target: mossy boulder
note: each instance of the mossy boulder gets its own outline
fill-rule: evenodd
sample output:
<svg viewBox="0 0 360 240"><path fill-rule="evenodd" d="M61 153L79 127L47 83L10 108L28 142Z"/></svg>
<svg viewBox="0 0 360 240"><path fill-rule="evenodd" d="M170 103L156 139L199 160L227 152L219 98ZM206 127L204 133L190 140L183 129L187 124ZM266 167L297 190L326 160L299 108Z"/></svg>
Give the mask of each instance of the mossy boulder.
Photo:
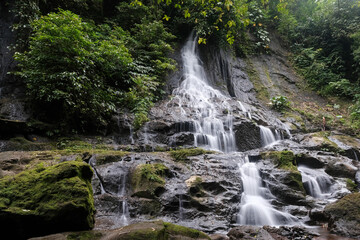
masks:
<svg viewBox="0 0 360 240"><path fill-rule="evenodd" d="M330 204L325 208L324 212L329 218L329 227L330 231L339 234L346 236L355 237L360 237L360 192L347 195L334 203Z"/></svg>
<svg viewBox="0 0 360 240"><path fill-rule="evenodd" d="M197 230L161 221L154 221L152 222L145 222L133 224L122 228L112 234L106 237L110 240L114 239L131 240L157 240L180 239L195 239L200 240L211 239L206 234Z"/></svg>
<svg viewBox="0 0 360 240"><path fill-rule="evenodd" d="M94 225L94 206L92 194L91 180L93 173L89 165L81 161L68 161L45 168L43 164L39 164L36 168L25 171L13 177L5 177L0 180L0 224L3 236L12 236L12 239L22 239L34 236L38 236L57 232L66 231L84 230L91 229Z"/></svg>
<svg viewBox="0 0 360 240"><path fill-rule="evenodd" d="M294 171L298 171L297 168L296 158L293 152L291 151L270 151L272 152L267 152L261 153L262 158L265 159L271 159L277 168L280 168L285 170Z"/></svg>
<svg viewBox="0 0 360 240"><path fill-rule="evenodd" d="M44 239L67 239L69 240L96 239L119 240L117 239L126 240L174 240L178 239L189 240L210 240L210 237L204 233L200 231L193 229L158 220L159 221L142 222L133 224L120 228L112 230L104 230L76 232L67 232L59 234L46 236Z"/></svg>
<svg viewBox="0 0 360 240"><path fill-rule="evenodd" d="M175 161L184 162L188 161L190 156L196 156L204 154L210 154L215 152L211 151L210 151L199 148L191 148L187 149L182 149L174 150L170 151L170 155Z"/></svg>
<svg viewBox="0 0 360 240"><path fill-rule="evenodd" d="M301 192L302 195L305 195L305 190L302 181L302 177L300 173L297 168L297 159L295 154L291 151L272 151L270 152L265 152L261 153L262 159L270 159L273 163L281 172L277 179L279 181L293 190ZM283 195L286 196L285 192Z"/></svg>
<svg viewBox="0 0 360 240"><path fill-rule="evenodd" d="M164 191L165 181L165 177L169 175L170 173L169 169L164 165L160 163L153 164L141 164L137 166L134 170L131 175L131 181L133 193L133 196L141 197L144 198L153 199L160 195Z"/></svg>
<svg viewBox="0 0 360 240"><path fill-rule="evenodd" d="M310 150L317 150L321 151L338 153L342 153L344 151L340 148L339 148L337 144L332 141L328 138L330 133L328 132L315 132L317 133L312 133L304 136L304 137L300 143Z"/></svg>

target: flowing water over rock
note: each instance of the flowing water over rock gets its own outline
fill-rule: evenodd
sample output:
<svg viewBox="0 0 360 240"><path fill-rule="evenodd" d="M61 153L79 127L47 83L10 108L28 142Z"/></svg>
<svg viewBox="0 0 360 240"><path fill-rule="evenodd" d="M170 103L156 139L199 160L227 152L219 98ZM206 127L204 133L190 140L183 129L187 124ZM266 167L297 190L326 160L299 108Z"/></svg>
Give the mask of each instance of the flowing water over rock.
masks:
<svg viewBox="0 0 360 240"><path fill-rule="evenodd" d="M122 210L118 212L121 212L121 216L119 220L119 225L121 226L125 226L129 224L129 211L126 192L126 175L125 173L121 175L120 176L120 182L121 182L119 186L118 196L120 197L121 206Z"/></svg>
<svg viewBox="0 0 360 240"><path fill-rule="evenodd" d="M303 166L298 166L298 170L301 172L302 176L302 180L307 193L315 198L325 198L330 196L331 191L331 187L334 181L334 180L331 179L329 175L324 172L324 170L320 169L313 169Z"/></svg>
<svg viewBox="0 0 360 240"><path fill-rule="evenodd" d="M159 103L151 110L150 121L141 129L134 133L130 127L130 138L123 142L131 143L128 148L133 152L117 161L97 166L97 175L105 187L106 193L97 189L98 218L100 223L107 221L104 225L98 224L98 230L109 225L113 228L132 222L157 218L195 228L210 233L225 233L232 227L240 225L250 225L295 226L310 222L308 218L314 218L315 225L320 223L315 220L317 212L321 219L323 209L328 203L340 198L349 192L346 188L346 177L352 178L357 170L346 156L340 158L334 153L322 151L324 147L316 142L318 138L309 134L300 135L295 132L290 132L290 128L249 96L235 97L222 86L215 84L213 79L209 79L209 67L201 54L195 36L191 35L181 51L182 74L179 78L170 98ZM141 195L135 190L131 179L136 168L141 164L158 164L164 164L169 170L169 174L163 176L165 184L152 192L142 189ZM174 159L166 152L160 152L169 147L188 147L197 146L217 151L213 154L205 154L187 157L180 161ZM273 159L264 157L268 153L285 151L291 150L294 158L284 163L285 168ZM304 144L311 139L314 143ZM246 94L252 95L248 89ZM242 76L238 68L237 73ZM145 151L136 153L132 151ZM222 67L228 66L223 63Z"/></svg>
<svg viewBox="0 0 360 240"><path fill-rule="evenodd" d="M267 195L269 195L269 189L262 187L262 180L260 176L259 171L255 163L250 163L247 155L242 162L238 164L240 172L244 190L241 197L241 202L240 211L238 217L237 223L241 225L259 225L257 226L269 225L273 226L282 224L283 225L290 225L298 223L297 219L291 215L287 213L282 212L275 209L266 198Z"/></svg>
<svg viewBox="0 0 360 240"><path fill-rule="evenodd" d="M190 126L194 133L194 142L195 146L203 146L215 150L219 150L225 152L230 152L235 150L235 139L233 129L232 117L229 112L225 118L219 117L231 108L228 102L229 98L224 95L219 91L210 86L208 83L206 74L197 53L197 38L192 34L182 50L182 57L184 68L183 80L178 88L173 91L173 97L172 102L176 102L178 106L178 110L175 114L179 114L180 118L186 119L191 115ZM185 107L190 109L191 113L187 112ZM180 128L187 128L181 125Z"/></svg>
<svg viewBox="0 0 360 240"><path fill-rule="evenodd" d="M260 133L262 142L262 146L267 146L271 144L277 140L276 138L277 138L273 133L270 128L263 126L259 126L260 128ZM279 136L278 137L279 139Z"/></svg>

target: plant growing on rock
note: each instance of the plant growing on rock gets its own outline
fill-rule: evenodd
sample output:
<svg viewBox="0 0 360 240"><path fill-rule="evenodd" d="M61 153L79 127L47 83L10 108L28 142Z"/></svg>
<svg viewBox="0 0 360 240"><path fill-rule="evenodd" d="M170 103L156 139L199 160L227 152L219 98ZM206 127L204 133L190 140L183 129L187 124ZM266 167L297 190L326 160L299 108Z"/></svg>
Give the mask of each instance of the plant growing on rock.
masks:
<svg viewBox="0 0 360 240"><path fill-rule="evenodd" d="M271 99L272 108L278 111L282 111L289 107L290 103L287 98L288 97L282 96L276 96L272 98Z"/></svg>

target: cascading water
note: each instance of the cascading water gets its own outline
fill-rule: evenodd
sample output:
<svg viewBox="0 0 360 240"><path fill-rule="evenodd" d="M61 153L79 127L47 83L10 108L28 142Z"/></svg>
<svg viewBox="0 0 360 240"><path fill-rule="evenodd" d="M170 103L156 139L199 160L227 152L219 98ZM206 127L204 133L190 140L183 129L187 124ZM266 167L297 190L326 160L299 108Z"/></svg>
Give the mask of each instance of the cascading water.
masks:
<svg viewBox="0 0 360 240"><path fill-rule="evenodd" d="M193 116L188 120L192 123L190 127L194 131L194 142L196 146L204 146L204 147L225 152L236 151L233 129L232 117L230 113L224 116L224 109L231 109L227 102L228 98L219 91L211 87L208 83L205 72L200 60L197 55L197 37L192 34L186 43L182 50L182 59L184 67L183 80L178 88L173 91L174 96L173 101L177 102L179 109L173 114L180 114L179 119L187 119L187 116Z"/></svg>
<svg viewBox="0 0 360 240"><path fill-rule="evenodd" d="M181 193L179 196L179 220L182 221L183 219L184 212L183 203L183 196Z"/></svg>
<svg viewBox="0 0 360 240"><path fill-rule="evenodd" d="M101 192L99 193L103 194L107 193L106 192L101 180L99 176L95 167L96 156L94 154L89 160L89 164L92 168L94 171L94 173L97 179L98 177L99 181L100 189Z"/></svg>
<svg viewBox="0 0 360 240"><path fill-rule="evenodd" d="M240 107L243 113L244 112L246 114L249 119L253 119L252 118L250 111L249 112L239 100L238 102Z"/></svg>
<svg viewBox="0 0 360 240"><path fill-rule="evenodd" d="M296 218L291 215L287 213L282 212L273 208L273 207L265 197L266 193L268 190L261 185L261 178L258 170L255 163L250 163L247 155L242 162L238 163L239 169L241 175L241 179L243 184L243 192L241 198L240 209L237 220L237 223L241 225L273 225L271 226L282 224L288 225L293 224L297 222Z"/></svg>
<svg viewBox="0 0 360 240"><path fill-rule="evenodd" d="M260 133L262 144L263 147L267 146L276 141L281 139L281 136L280 139L278 139L277 138L270 129L264 126L259 126L260 128ZM279 136L277 137L279 138Z"/></svg>
<svg viewBox="0 0 360 240"><path fill-rule="evenodd" d="M334 182L329 175L325 173L323 169L312 169L305 166L298 166L298 169L301 173L302 177L302 181L304 185L305 189L309 195L315 198L320 198L322 199L326 198L330 198L331 192L332 194L332 189L334 186Z"/></svg>
<svg viewBox="0 0 360 240"><path fill-rule="evenodd" d="M121 182L119 186L118 195L120 198L120 204L122 208L121 211L118 211L122 214L119 220L119 225L121 226L125 226L129 224L129 212L128 205L126 197L126 174L121 174L120 176L120 180Z"/></svg>

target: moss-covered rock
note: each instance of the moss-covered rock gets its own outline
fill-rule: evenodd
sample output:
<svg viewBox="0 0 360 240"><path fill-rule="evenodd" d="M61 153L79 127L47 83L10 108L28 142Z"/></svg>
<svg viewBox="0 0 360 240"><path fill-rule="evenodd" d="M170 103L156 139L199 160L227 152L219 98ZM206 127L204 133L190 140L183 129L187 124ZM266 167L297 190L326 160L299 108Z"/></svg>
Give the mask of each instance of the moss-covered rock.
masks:
<svg viewBox="0 0 360 240"><path fill-rule="evenodd" d="M79 240L96 239L119 240L117 239L126 240L174 240L178 239L189 240L208 240L211 238L203 232L197 230L166 222L160 220L158 221L142 222L133 224L120 228L112 230L104 230L76 232L68 232L57 234L47 236L43 238L37 238L37 240L44 239L58 239Z"/></svg>
<svg viewBox="0 0 360 240"><path fill-rule="evenodd" d="M199 148L191 148L187 149L181 149L170 151L170 156L176 161L185 161L189 160L188 157L192 156L196 156L204 154L210 154L215 152L211 151L210 151Z"/></svg>
<svg viewBox="0 0 360 240"><path fill-rule="evenodd" d="M197 230L161 221L155 221L151 222L146 222L133 224L122 228L107 236L107 239L111 239L134 240L159 240L182 239L186 239L190 240L195 239L200 240L211 239L206 234Z"/></svg>
<svg viewBox="0 0 360 240"><path fill-rule="evenodd" d="M152 199L159 195L163 192L165 184L165 178L163 178L169 174L169 169L164 165L160 163L154 164L141 164L137 166L131 175L131 180L133 195L134 196Z"/></svg>
<svg viewBox="0 0 360 240"><path fill-rule="evenodd" d="M33 169L25 171L13 177L5 177L0 180L0 224L2 227L2 233L4 236L10 234L15 239L19 239L62 231L81 230L91 229L94 224L94 205L92 195L91 179L93 173L89 165L80 161L69 161L45 168L42 163Z"/></svg>
<svg viewBox="0 0 360 240"><path fill-rule="evenodd" d="M272 152L267 152L261 153L262 158L265 159L270 159L273 161L277 168L279 168L291 171L297 171L297 165L295 156L293 152L291 151L270 151Z"/></svg>
<svg viewBox="0 0 360 240"><path fill-rule="evenodd" d="M302 181L302 177L300 172L298 171L297 166L296 157L292 151L270 151L272 152L267 152L261 153L261 157L264 159L269 159L274 163L276 167L280 169L285 170L284 172L278 180L292 189L296 191L300 191L301 193L305 194L305 190Z"/></svg>
<svg viewBox="0 0 360 240"><path fill-rule="evenodd" d="M353 193L348 195L347 195L334 203L330 204L326 207L324 211L326 215L330 218L329 224L329 228L332 232L346 236L356 237L360 237L360 193Z"/></svg>

